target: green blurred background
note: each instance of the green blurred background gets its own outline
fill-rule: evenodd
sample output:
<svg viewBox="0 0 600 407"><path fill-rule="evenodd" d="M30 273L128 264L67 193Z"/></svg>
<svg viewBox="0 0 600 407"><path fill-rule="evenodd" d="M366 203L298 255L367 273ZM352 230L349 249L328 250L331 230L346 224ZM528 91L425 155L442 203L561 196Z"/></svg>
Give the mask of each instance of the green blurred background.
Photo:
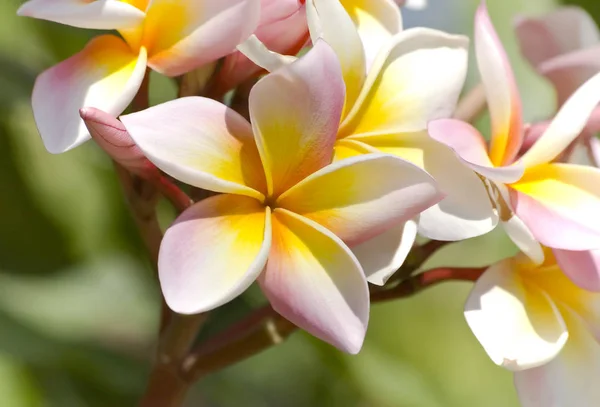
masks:
<svg viewBox="0 0 600 407"><path fill-rule="evenodd" d="M61 406L133 406L143 390L153 355L159 308L159 291L123 199L110 161L92 142L58 157L46 152L37 133L28 101L36 74L78 51L94 33L42 21L16 17L15 12L21 0L0 0L0 407ZM189 406L250 407L274 406L297 407L318 406L373 407L508 407L518 405L510 374L489 361L463 321L462 306L470 285L451 282L410 299L372 307L370 326L363 351L357 356L345 355L301 332L287 342L238 365L208 377L196 387L188 402ZM527 120L546 117L554 108L551 88L531 70L518 54L511 24L516 14L536 15L558 6L556 0L487 0L490 13L514 63L524 103ZM429 9L419 12L404 11L405 26L424 25L470 35L476 0L431 0ZM483 265L514 252L514 248L498 232L484 237L448 246L429 263L440 265ZM217 312L208 330L218 329L218 322L237 318L262 301L256 289ZM152 104L173 98L176 89L170 79L152 76ZM600 19L600 1L582 0L577 2ZM165 226L173 215L165 205L163 212ZM469 86L477 80L472 62ZM485 117L478 125L488 126Z"/></svg>

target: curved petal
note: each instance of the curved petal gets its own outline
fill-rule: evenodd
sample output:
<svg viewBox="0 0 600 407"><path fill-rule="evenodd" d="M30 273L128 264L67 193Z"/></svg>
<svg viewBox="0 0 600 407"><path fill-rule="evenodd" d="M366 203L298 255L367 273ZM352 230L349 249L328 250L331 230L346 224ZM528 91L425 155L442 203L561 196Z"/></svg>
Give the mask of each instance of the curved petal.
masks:
<svg viewBox="0 0 600 407"><path fill-rule="evenodd" d="M380 234L362 243L350 247L363 269L368 282L377 285L383 286L392 275L401 267L413 246L417 235L417 224L413 219L403 224L395 226Z"/></svg>
<svg viewBox="0 0 600 407"><path fill-rule="evenodd" d="M582 288L589 291L600 291L600 250L584 251L577 251L555 250L553 252L560 267L569 278L576 284Z"/></svg>
<svg viewBox="0 0 600 407"><path fill-rule="evenodd" d="M234 51L236 46L248 38L257 27L260 16L260 0L228 0L210 1L180 0L176 2L169 0L153 0L148 9L144 24L144 32L141 45L147 47L149 59L148 66L166 76L177 76L214 61Z"/></svg>
<svg viewBox="0 0 600 407"><path fill-rule="evenodd" d="M531 231L523 221L516 215L512 214L507 220L502 220L501 222L503 229L516 246L535 264L539 264L543 263L545 258L543 249Z"/></svg>
<svg viewBox="0 0 600 407"><path fill-rule="evenodd" d="M264 43L260 41L256 35L251 35L247 40L237 46L238 51L257 66L271 72L284 67L288 64L295 62L297 58L293 56L283 55L268 49ZM226 66L222 69L228 69L232 70L235 68ZM232 76L236 72L231 72ZM232 56L227 58L234 58Z"/></svg>
<svg viewBox="0 0 600 407"><path fill-rule="evenodd" d="M380 152L378 150L364 143L355 140L345 139L340 139L335 142L334 148L334 162L342 160L348 158L364 154Z"/></svg>
<svg viewBox="0 0 600 407"><path fill-rule="evenodd" d="M369 318L369 296L367 284L359 263L342 241L326 229L309 220L278 207L273 213L273 242L266 269L260 277L259 282L263 291L275 310L300 328L348 353L356 354L362 346Z"/></svg>
<svg viewBox="0 0 600 407"><path fill-rule="evenodd" d="M425 28L417 28L407 30L395 36L386 50L382 51L373 65L363 89L355 105L343 122L340 136L365 136L419 131L425 130L430 120L451 116L464 83L467 67L468 38L461 36L456 36Z"/></svg>
<svg viewBox="0 0 600 407"><path fill-rule="evenodd" d="M568 338L567 328L556 305L542 292L524 284L519 275L512 267L512 260L505 260L489 268L475 284L465 306L465 317L471 329L490 357L495 363L513 371L528 369L542 365L553 359L560 352Z"/></svg>
<svg viewBox="0 0 600 407"><path fill-rule="evenodd" d="M495 166L500 166L508 164L515 158L521 146L523 129L521 101L516 83L508 58L492 24L484 2L482 2L477 11L475 19L475 47L478 66L485 91L492 124L492 134L490 150L490 157Z"/></svg>
<svg viewBox="0 0 600 407"><path fill-rule="evenodd" d="M170 308L176 312L184 314L193 314L208 311L226 303L238 296L254 282L265 266L271 245L271 217L270 210L258 201L247 197L224 194L208 198L197 203L184 212L166 232L161 245L158 264L160 282L165 300Z"/></svg>
<svg viewBox="0 0 600 407"><path fill-rule="evenodd" d="M81 28L109 30L113 29L132 28L142 23L145 15L143 11L125 2L110 0L96 0L92 1L70 0L30 0L25 3L18 9L17 14L23 16L46 20Z"/></svg>
<svg viewBox="0 0 600 407"><path fill-rule="evenodd" d="M339 1L325 0L306 0L306 7L307 19L312 42L316 43L320 37L330 45L335 52L339 61L346 90L343 118L356 100L365 80L366 72L366 60L362 43L356 27L347 12Z"/></svg>
<svg viewBox="0 0 600 407"><path fill-rule="evenodd" d="M597 214L600 203L600 169L570 164L546 164L528 170L520 181L512 185L511 198L515 213L520 217L540 243L551 248L570 250L587 250L600 248L600 218Z"/></svg>
<svg viewBox="0 0 600 407"><path fill-rule="evenodd" d="M351 246L365 241L383 232L393 226L407 221L443 198L431 176L411 163L390 155L378 154L366 154L336 162L311 175L280 196L275 205L301 215L316 222L325 227Z"/></svg>
<svg viewBox="0 0 600 407"><path fill-rule="evenodd" d="M50 153L61 153L69 150L88 140L90 136L79 114L79 109L85 107L95 107L114 116L119 115L129 104L139 89L146 70L146 54L142 48L139 55L133 54L125 42L113 35L102 35L91 40L81 52L45 71L38 76L35 83L32 96L33 112L37 126L46 148Z"/></svg>
<svg viewBox="0 0 600 407"><path fill-rule="evenodd" d="M522 160L525 165L529 167L550 162L562 152L582 131L585 127L589 118L600 101L600 73L598 73L579 88L565 103L556 115L544 133L534 145L522 156Z"/></svg>
<svg viewBox="0 0 600 407"><path fill-rule="evenodd" d="M178 99L135 113L120 117L130 135L148 158L161 169L178 180L197 187L217 192L240 194L264 200L265 184L264 175L250 125L243 117L229 108L213 100L199 97L189 97Z"/></svg>
<svg viewBox="0 0 600 407"><path fill-rule="evenodd" d="M334 144L344 99L344 87L338 62L332 49L323 41L317 41L311 51L297 61L263 78L255 85L250 93L249 102L250 115L256 140L265 170L269 194L277 196L310 174L329 164L332 160Z"/></svg>
<svg viewBox="0 0 600 407"><path fill-rule="evenodd" d="M600 387L597 380L600 376L600 344L594 340L579 317L567 309L562 311L569 329L569 339L560 354L546 365L515 373L515 383L521 405L525 407L573 406L588 407L596 406L600 397Z"/></svg>
<svg viewBox="0 0 600 407"><path fill-rule="evenodd" d="M440 119L429 123L428 130L431 137L435 140L451 148L464 163L474 171L493 181L501 183L509 183L517 181L521 178L524 172L524 168L522 164L518 162L506 167L494 167L487 154L485 141L479 132L470 124L454 119Z"/></svg>
<svg viewBox="0 0 600 407"><path fill-rule="evenodd" d="M339 0L352 19L357 29L364 48L367 66L371 64L384 44L394 35L402 32L402 18L398 7L393 0Z"/></svg>

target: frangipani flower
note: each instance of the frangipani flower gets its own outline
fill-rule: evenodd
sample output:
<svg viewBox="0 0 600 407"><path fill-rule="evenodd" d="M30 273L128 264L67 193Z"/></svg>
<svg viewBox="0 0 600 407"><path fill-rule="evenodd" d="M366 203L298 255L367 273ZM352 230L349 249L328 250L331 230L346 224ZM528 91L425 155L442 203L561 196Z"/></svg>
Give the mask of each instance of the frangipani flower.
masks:
<svg viewBox="0 0 600 407"><path fill-rule="evenodd" d="M522 254L514 258L505 260L489 268L476 283L466 303L465 316L470 327L490 357L495 363L515 372L514 377L519 397L523 407L564 407L568 406L587 407L597 406L600 396L600 388L597 383L600 378L600 294L586 291L573 284L563 273L554 259L551 251L547 249L544 264L536 265Z"/></svg>
<svg viewBox="0 0 600 407"><path fill-rule="evenodd" d="M283 55L296 55L309 40L304 0L261 0L261 15L259 24L254 34L269 49ZM246 80L255 76L261 72L262 68L253 63L242 52L236 51L225 59L223 66L219 71L219 82L222 87L227 90Z"/></svg>
<svg viewBox="0 0 600 407"><path fill-rule="evenodd" d="M595 215L600 205L600 170L584 166L552 162L578 135L584 127L591 113L600 100L600 75L596 75L577 90L561 109L538 141L517 161L516 157L520 149L523 135L521 104L515 81L506 55L490 21L486 8L483 4L477 12L475 27L475 42L478 65L485 89L492 122L492 136L489 151L483 138L478 131L467 123L449 119L433 121L428 128L431 136L453 148L468 166L478 173L486 183L505 229L518 246L535 260L542 261L543 254L538 242L553 248L569 250L586 250L600 248L600 217Z"/></svg>
<svg viewBox="0 0 600 407"><path fill-rule="evenodd" d="M258 278L261 288L276 310L298 326L348 352L355 353L360 349L368 320L369 294L362 264L376 265L382 249L353 253L351 247L409 219L442 198L431 177L413 165L390 155L373 154L342 160L332 164L333 148L344 100L344 85L336 56L326 43L318 40L312 50L302 58L261 79L250 92L249 106L252 125L231 109L213 100L195 97L180 99L123 117L122 121L137 144L152 162L172 176L193 186L222 193L197 203L182 214L166 232L160 251L159 276L165 299L174 311L186 314L203 312L222 305L240 294Z"/></svg>
<svg viewBox="0 0 600 407"><path fill-rule="evenodd" d="M175 2L168 0L93 0L89 1L71 0L30 0L19 9L18 14L87 28L118 29L123 38L113 35L102 35L92 39L82 51L39 75L33 88L32 103L35 120L46 148L52 153L65 152L88 140L90 136L79 116L79 109L83 107L95 107L115 116L123 112L137 93L148 67L164 75L177 76L228 54L255 30L259 17L260 0L224 0L214 1L182 0Z"/></svg>
<svg viewBox="0 0 600 407"><path fill-rule="evenodd" d="M391 153L407 160L428 171L438 182L446 197L441 203L420 214L419 231L428 237L440 240L458 240L486 233L495 226L496 218L484 187L475 173L463 165L448 148L427 137L427 121L452 115L466 75L468 44L467 38L424 28L410 29L393 35L393 28L386 30L381 27L396 27L397 32L402 28L397 7L384 2L321 0L308 0L307 5L307 16L313 41L322 38L330 44L340 60L346 89L346 99L335 146L335 160L375 152ZM401 263L413 244L417 231L415 224L410 222L379 237L388 241L393 233L398 243L395 251L390 251L388 273L382 272L377 283L382 284ZM369 45L378 47L379 54L368 71L365 50ZM266 67L273 61L270 54L251 53L252 59ZM388 18L395 9L399 18ZM378 41L364 41L369 38L378 38Z"/></svg>
<svg viewBox="0 0 600 407"><path fill-rule="evenodd" d="M525 57L537 71L551 81L555 88L557 96L558 106L562 106L575 90L594 75L600 71L600 33L592 17L583 10L577 7L570 6L560 8L539 18L518 18L516 25L516 32L522 53Z"/></svg>

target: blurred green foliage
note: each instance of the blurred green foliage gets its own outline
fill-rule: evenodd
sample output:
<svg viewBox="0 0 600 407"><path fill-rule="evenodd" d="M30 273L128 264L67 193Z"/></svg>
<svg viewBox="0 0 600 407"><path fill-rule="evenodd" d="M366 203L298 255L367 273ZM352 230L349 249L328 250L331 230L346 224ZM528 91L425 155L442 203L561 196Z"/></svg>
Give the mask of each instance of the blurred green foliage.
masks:
<svg viewBox="0 0 600 407"><path fill-rule="evenodd" d="M96 33L15 16L20 0L2 0L0 10L0 407L61 406L133 406L143 390L153 353L159 306L159 290L146 261L143 249L127 211L109 159L92 142L58 157L46 153L35 128L29 103L33 81L39 72L78 51ZM454 283L435 288L408 300L373 307L369 331L362 354L353 357L344 355L304 333L295 334L287 343L209 377L196 387L188 405L233 406L447 407L458 406L508 407L517 405L511 374L493 365L469 331L462 317L462 306L470 285ZM553 0L487 0L491 15L515 65L528 120L546 116L553 110L551 90L517 54L511 22L516 13L535 14L553 8ZM514 247L499 233L448 246L427 265L483 265L514 252ZM470 35L476 0L430 0L432 6L425 12L405 12L407 26L426 24ZM263 299L253 290L215 314L206 332L212 332L226 321L240 317ZM175 95L175 84L169 79L152 75L152 103L168 100ZM582 4L600 16L600 4L595 0L569 1ZM472 63L469 86L476 82L476 70ZM164 221L168 224L171 214L165 210ZM484 118L479 125L488 126Z"/></svg>

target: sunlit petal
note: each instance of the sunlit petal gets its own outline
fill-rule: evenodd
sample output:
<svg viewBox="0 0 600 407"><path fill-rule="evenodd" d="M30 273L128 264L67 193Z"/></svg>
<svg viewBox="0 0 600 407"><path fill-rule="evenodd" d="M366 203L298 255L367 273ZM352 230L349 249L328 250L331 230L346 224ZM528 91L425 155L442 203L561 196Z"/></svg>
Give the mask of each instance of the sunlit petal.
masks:
<svg viewBox="0 0 600 407"><path fill-rule="evenodd" d="M153 0L148 9L144 24L144 32L141 45L148 49L149 66L160 73L170 76L177 76L220 58L234 51L236 46L248 38L257 27L260 15L260 0L230 0L208 1L184 0Z"/></svg>
<svg viewBox="0 0 600 407"><path fill-rule="evenodd" d="M495 363L515 371L531 368L542 365L553 359L560 352L568 338L567 328L557 308L544 293L531 287L524 285L518 273L513 270L511 260L505 260L489 268L475 284L465 306L465 317L471 329L490 357Z"/></svg>
<svg viewBox="0 0 600 407"><path fill-rule="evenodd" d="M79 115L79 109L85 107L95 107L115 116L121 113L127 107L138 91L146 70L146 54L142 48L139 54L134 54L123 40L113 35L104 35L95 38L79 53L41 73L36 80L32 96L33 113L39 132L48 151L52 153L61 153L71 149L88 140L90 135Z"/></svg>
<svg viewBox="0 0 600 407"><path fill-rule="evenodd" d="M208 311L230 301L244 291L254 282L265 266L271 245L271 218L270 211L253 198L224 194L208 198L196 204L184 212L167 231L161 245L158 267L161 286L165 299L170 308L179 313L190 314Z"/></svg>
<svg viewBox="0 0 600 407"><path fill-rule="evenodd" d="M121 117L122 122L136 143L153 163L170 175L188 184L213 191L246 195L261 199L266 190L263 171L250 124L236 112L211 99L196 97L189 97L174 100L142 111Z"/></svg>
<svg viewBox="0 0 600 407"><path fill-rule="evenodd" d="M344 98L344 87L339 65L334 52L322 39L316 43L311 51L297 61L278 70L260 80L252 89L249 100L250 114L257 143L265 169L269 193L277 196L307 176L330 163L333 157L333 149Z"/></svg>
<svg viewBox="0 0 600 407"><path fill-rule="evenodd" d="M592 291L600 291L600 250L581 251L554 250L554 254L559 265L564 272L574 283L587 290Z"/></svg>
<svg viewBox="0 0 600 407"><path fill-rule="evenodd" d="M366 281L359 263L342 241L326 229L307 219L283 209L276 209L273 214L273 237L271 250L266 268L259 280L261 287L274 309L293 323L317 337L349 353L358 353L363 343L369 316L369 295Z"/></svg>
<svg viewBox="0 0 600 407"><path fill-rule="evenodd" d="M277 201L278 205L312 220L327 228L351 246L363 242L396 225L406 222L428 207L440 201L443 197L430 175L412 164L394 156L381 154L366 154L337 162L324 168L308 177L283 194Z"/></svg>
<svg viewBox="0 0 600 407"><path fill-rule="evenodd" d="M98 29L118 29L134 27L142 22L145 15L143 11L125 2L110 0L94 0L90 1L74 0L30 0L22 5L17 11L17 15L46 20L81 28Z"/></svg>
<svg viewBox="0 0 600 407"><path fill-rule="evenodd" d="M391 134L426 130L428 121L451 116L463 85L467 69L468 38L461 36L450 35L439 31L423 28L415 28L396 35L374 63L363 89L354 107L342 124L341 137L363 137L371 135Z"/></svg>

